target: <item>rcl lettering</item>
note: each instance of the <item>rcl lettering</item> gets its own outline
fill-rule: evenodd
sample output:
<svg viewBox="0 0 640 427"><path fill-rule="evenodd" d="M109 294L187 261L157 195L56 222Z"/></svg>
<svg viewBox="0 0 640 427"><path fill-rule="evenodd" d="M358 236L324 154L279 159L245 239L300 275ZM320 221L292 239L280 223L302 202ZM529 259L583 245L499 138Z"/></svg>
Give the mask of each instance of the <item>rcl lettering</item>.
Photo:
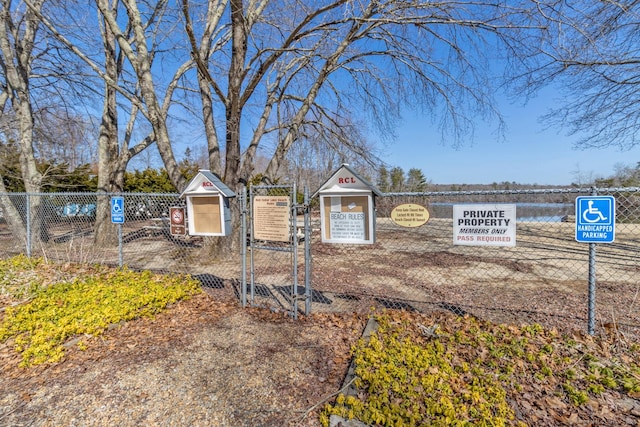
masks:
<svg viewBox="0 0 640 427"><path fill-rule="evenodd" d="M356 183L357 182L355 178L353 177L348 177L344 178L340 177L338 178L338 182L339 184L343 184Z"/></svg>
<svg viewBox="0 0 640 427"><path fill-rule="evenodd" d="M214 187L214 184L208 181L204 181L203 183L202 181L202 187L206 188L210 188Z"/></svg>

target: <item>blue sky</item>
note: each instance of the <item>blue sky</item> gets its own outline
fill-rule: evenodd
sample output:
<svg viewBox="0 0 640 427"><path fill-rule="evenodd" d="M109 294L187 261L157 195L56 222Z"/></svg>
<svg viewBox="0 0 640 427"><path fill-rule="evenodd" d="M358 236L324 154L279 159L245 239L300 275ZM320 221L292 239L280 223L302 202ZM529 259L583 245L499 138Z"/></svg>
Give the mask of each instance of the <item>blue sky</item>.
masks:
<svg viewBox="0 0 640 427"><path fill-rule="evenodd" d="M634 167L640 160L640 146L626 152L612 146L606 149L577 150L572 147L576 137L569 137L558 128L547 129L538 119L552 106L553 98L537 97L524 106L504 103L501 110L507 125L504 139L500 140L490 133L497 127L478 123L474 140L455 150L450 144L443 143L438 129L429 130L430 122L411 112L406 112L404 124L397 129L397 140L386 149L387 155L383 158L392 166L401 166L406 173L410 168L420 168L428 180L435 184L490 184L494 182L515 182L524 184L565 185L595 178L607 177L614 174L616 163Z"/></svg>

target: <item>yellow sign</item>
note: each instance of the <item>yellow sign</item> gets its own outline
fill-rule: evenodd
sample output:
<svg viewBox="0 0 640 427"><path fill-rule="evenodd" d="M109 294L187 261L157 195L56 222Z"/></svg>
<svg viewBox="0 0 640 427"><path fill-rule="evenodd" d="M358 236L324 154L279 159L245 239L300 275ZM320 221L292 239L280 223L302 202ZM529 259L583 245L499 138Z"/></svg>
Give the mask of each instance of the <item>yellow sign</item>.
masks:
<svg viewBox="0 0 640 427"><path fill-rule="evenodd" d="M415 204L403 204L394 208L391 213L391 220L399 226L412 228L424 225L429 219L429 212L425 207Z"/></svg>

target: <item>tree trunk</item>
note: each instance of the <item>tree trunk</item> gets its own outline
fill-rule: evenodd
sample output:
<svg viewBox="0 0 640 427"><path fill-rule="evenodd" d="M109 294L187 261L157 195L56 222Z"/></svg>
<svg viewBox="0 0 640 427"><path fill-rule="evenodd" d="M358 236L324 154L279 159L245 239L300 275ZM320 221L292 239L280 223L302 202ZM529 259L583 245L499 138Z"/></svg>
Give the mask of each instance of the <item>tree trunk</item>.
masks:
<svg viewBox="0 0 640 427"><path fill-rule="evenodd" d="M26 249L26 244L27 242L25 225L18 210L15 206L13 202L7 194L7 190L1 176L0 179L0 202L2 205L2 214L8 225L15 240L21 243Z"/></svg>
<svg viewBox="0 0 640 427"><path fill-rule="evenodd" d="M232 52L231 62L229 70L229 81L225 113L226 124L225 167L222 181L239 195L249 177L240 177L241 156L240 135L242 108L242 88L244 64L247 51L247 33L242 0L231 0ZM240 246L240 224L241 212L236 198L230 205L232 224L232 230L230 235L212 241L207 245L209 254L214 257L222 257L237 253Z"/></svg>
<svg viewBox="0 0 640 427"><path fill-rule="evenodd" d="M12 21L12 15L9 10L5 10L0 16L0 22L2 26L0 33L0 44L1 56L5 77L6 91L16 116L19 128L20 167L26 193L40 193L42 176L37 169L33 142L34 122L30 86L30 75L33 58L32 54L39 22L32 10L28 9L23 18L25 23L20 39L12 30L21 25ZM40 197L29 197L29 204L31 218L27 218L31 226L31 242L36 243L48 240L48 232L42 216ZM33 8L39 12L42 5L42 1L34 3ZM17 229L14 235L19 238L23 235L23 230Z"/></svg>
<svg viewBox="0 0 640 427"><path fill-rule="evenodd" d="M210 170L217 175L220 176L222 172L221 161L220 148L213 115L213 108L211 90L208 82L198 72L198 82L200 90L200 96L201 100L205 133L207 141L208 157L208 165Z"/></svg>
<svg viewBox="0 0 640 427"><path fill-rule="evenodd" d="M102 117L98 142L98 194L105 193L121 192L124 186L123 177L119 179L117 175L119 147L118 130L118 118L116 98L116 89L105 83L105 94ZM97 201L96 217L94 241L97 245L111 247L118 244L117 233L117 226L110 221L110 197L99 195ZM113 81L118 81L118 71L116 41L114 35L109 26L104 25L103 42L105 57L105 73Z"/></svg>
<svg viewBox="0 0 640 427"><path fill-rule="evenodd" d="M247 51L247 45L244 13L242 0L230 0L231 9L232 53L231 62L229 70L229 84L226 109L226 154L225 171L223 181L231 188L238 187L241 160L240 139L240 126L242 111L241 99L244 70L244 63Z"/></svg>
<svg viewBox="0 0 640 427"><path fill-rule="evenodd" d="M20 162L22 177L25 187L25 191L33 195L28 200L29 204L31 239L32 244L37 244L41 242L46 242L49 238L47 225L43 213L41 203L41 197L33 194L40 193L41 187L42 175L37 169L34 149L33 148L33 136L34 124L31 104L28 89L18 95L18 102L14 107L18 117L20 136Z"/></svg>
<svg viewBox="0 0 640 427"><path fill-rule="evenodd" d="M115 91L107 86L102 122L100 127L98 167L98 194L122 192L124 183L123 176L118 177L118 153L119 145L117 131L117 120ZM97 245L108 246L117 246L117 226L110 221L110 197L99 195L97 201L95 232L94 241Z"/></svg>

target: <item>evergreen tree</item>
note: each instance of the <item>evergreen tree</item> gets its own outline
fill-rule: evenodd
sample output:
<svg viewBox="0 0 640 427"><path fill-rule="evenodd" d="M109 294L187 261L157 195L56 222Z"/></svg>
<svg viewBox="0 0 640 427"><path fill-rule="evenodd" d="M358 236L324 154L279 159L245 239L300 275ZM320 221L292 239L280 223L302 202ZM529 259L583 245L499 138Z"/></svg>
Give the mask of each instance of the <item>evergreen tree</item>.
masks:
<svg viewBox="0 0 640 427"><path fill-rule="evenodd" d="M420 169L416 168L411 168L408 172L407 182L406 183L407 191L414 192L424 192L427 188L427 181L423 173Z"/></svg>
<svg viewBox="0 0 640 427"><path fill-rule="evenodd" d="M142 171L136 170L133 172L126 172L124 180L124 192L161 193L173 193L177 191L175 187L172 183L167 172L164 168L160 169L153 169L149 168Z"/></svg>
<svg viewBox="0 0 640 427"><path fill-rule="evenodd" d="M24 192L24 184L21 173L19 159L19 149L14 141L10 139L7 143L0 144L0 174L7 191L10 192Z"/></svg>
<svg viewBox="0 0 640 427"><path fill-rule="evenodd" d="M385 166L381 166L379 170L378 177L376 184L377 188L381 191L384 192L388 192L390 187L389 180L390 179L388 170Z"/></svg>
<svg viewBox="0 0 640 427"><path fill-rule="evenodd" d="M38 160L36 160L36 165L37 171L42 175L41 187L41 191L50 193L55 192L82 192L95 191L97 187L97 180L92 174L92 168L90 164L83 164L71 170L69 164L65 162L60 163ZM0 172L6 189L10 192L22 192L26 191L22 177L20 162L20 156L17 145L11 141L5 144L0 144Z"/></svg>
<svg viewBox="0 0 640 427"><path fill-rule="evenodd" d="M391 185L390 192L400 192L405 191L405 179L404 172L402 168L397 166L392 168L390 172Z"/></svg>

